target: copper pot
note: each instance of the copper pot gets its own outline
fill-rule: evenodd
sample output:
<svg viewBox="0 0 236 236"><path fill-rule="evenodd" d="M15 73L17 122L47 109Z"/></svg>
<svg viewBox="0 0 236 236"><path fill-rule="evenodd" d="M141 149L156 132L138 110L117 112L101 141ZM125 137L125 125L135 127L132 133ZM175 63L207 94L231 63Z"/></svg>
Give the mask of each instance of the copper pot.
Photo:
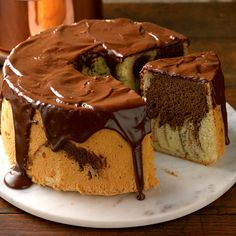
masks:
<svg viewBox="0 0 236 236"><path fill-rule="evenodd" d="M102 0L0 0L0 50L9 51L16 45L20 42L24 40L28 37L51 27L62 24L70 24L85 18L87 19L92 18L102 18Z"/></svg>

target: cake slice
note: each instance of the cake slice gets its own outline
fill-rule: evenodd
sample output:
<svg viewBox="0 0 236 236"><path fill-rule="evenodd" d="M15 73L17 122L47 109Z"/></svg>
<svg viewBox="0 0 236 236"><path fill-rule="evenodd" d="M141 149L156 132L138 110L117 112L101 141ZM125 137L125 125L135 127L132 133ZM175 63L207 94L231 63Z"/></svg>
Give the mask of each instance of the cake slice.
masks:
<svg viewBox="0 0 236 236"><path fill-rule="evenodd" d="M155 150L207 165L213 163L223 154L225 147L229 142L227 134L227 119L224 90L224 80L219 60L217 56L214 52L204 52L181 57L165 59L161 59L147 63L141 71L141 89L147 103L148 109L148 115L151 119L153 143Z"/></svg>

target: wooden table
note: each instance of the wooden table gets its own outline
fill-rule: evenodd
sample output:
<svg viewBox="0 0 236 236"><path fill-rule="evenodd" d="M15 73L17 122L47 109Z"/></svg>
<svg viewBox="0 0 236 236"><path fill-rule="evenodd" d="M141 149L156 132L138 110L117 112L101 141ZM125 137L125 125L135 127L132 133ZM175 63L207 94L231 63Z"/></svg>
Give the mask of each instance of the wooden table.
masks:
<svg viewBox="0 0 236 236"><path fill-rule="evenodd" d="M216 51L221 59L223 70L225 77L227 101L236 109L236 2L232 3L195 3L189 4L185 3L181 4L106 4L104 7L104 14L106 18L125 17L140 21L151 21L178 31L190 37L191 43L190 52L196 51L211 50ZM0 198L0 235L104 235L207 235L236 235L236 185L220 198L205 208L189 215L173 221L155 225L143 227L123 229L95 229L69 226L46 221L30 215L12 206Z"/></svg>

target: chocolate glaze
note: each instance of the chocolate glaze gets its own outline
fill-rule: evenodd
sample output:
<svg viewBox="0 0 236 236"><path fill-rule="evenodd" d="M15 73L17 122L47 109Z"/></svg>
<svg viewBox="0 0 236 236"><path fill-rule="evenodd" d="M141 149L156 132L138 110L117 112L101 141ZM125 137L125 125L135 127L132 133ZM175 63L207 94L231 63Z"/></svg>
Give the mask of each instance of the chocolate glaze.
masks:
<svg viewBox="0 0 236 236"><path fill-rule="evenodd" d="M34 112L34 110L30 104L25 103L24 99L20 96L15 96L15 92L9 88L7 88L7 91L10 103L12 108L14 121L15 137L15 143L16 161L16 165L10 172L6 174L5 178L5 182L9 187L18 189L25 188L29 187L31 184L31 180L27 176L25 171L27 160L28 155L24 155L28 152L29 141L30 129Z"/></svg>
<svg viewBox="0 0 236 236"><path fill-rule="evenodd" d="M206 100L204 103L204 97L206 96L206 92L204 89L204 83L212 83L211 90L212 88L211 94L214 108L217 104L221 106L222 116L224 122L225 132L225 142L227 145L229 144L227 120L226 103L224 92L225 88L224 83L224 78L221 69L220 62L218 57L215 53L210 51L211 52L205 52L193 54L182 57L173 58L165 59L161 59L147 63L141 72L141 76L147 70L159 74L166 76L167 80L171 77L170 81L179 79L182 84L184 90L188 83L191 82L195 83L192 89L197 91L198 97L198 101L202 100L199 105L195 106L197 111L188 111L188 105L189 101L184 101L189 97L191 97L191 93L194 94L194 91L191 92L185 91L187 97L184 99L184 96L182 103L185 104L185 112L181 112L182 115L186 113L191 112L191 114L196 113L194 122L197 124L202 118L202 116L208 112L207 107ZM173 122L178 126L181 119L178 119L179 123L174 118ZM156 114L151 114L152 117L158 115ZM182 93L181 88L179 88L179 92ZM152 112L152 109L149 109L149 113ZM187 89L187 90L191 90L191 86ZM191 103L195 99L190 99ZM185 80L185 82L181 82L181 80ZM190 105L194 107L194 104ZM162 81L161 84L165 81ZM175 105L178 107L178 104Z"/></svg>
<svg viewBox="0 0 236 236"><path fill-rule="evenodd" d="M26 174L26 172L21 169L18 165L16 165L8 172L6 174L4 178L4 183L9 187L15 189L24 189L30 187L32 183L31 178L30 180Z"/></svg>
<svg viewBox="0 0 236 236"><path fill-rule="evenodd" d="M155 48L167 48L173 45L178 45L187 40L184 36L153 24L133 22L127 19L119 19L115 20L84 20L76 24L68 26L61 26L41 33L27 40L16 47L6 61L4 67L4 77L2 91L3 97L10 101L13 107L14 124L16 135L16 159L20 174L25 175L29 141L29 133L35 108L40 111L49 145L53 151L65 150L73 158L78 159L79 151L74 146L68 145L69 141L83 142L94 133L103 128L112 129L120 133L127 142L131 145L132 149L137 189L139 193L138 199L144 199L143 191L143 174L141 142L146 134L150 133L150 121L147 117L146 105L141 97L111 76L102 76L89 77L81 74L78 70L78 60L87 55L100 55L105 56L107 61L114 65L123 61L124 57ZM20 104L18 101L20 96Z"/></svg>

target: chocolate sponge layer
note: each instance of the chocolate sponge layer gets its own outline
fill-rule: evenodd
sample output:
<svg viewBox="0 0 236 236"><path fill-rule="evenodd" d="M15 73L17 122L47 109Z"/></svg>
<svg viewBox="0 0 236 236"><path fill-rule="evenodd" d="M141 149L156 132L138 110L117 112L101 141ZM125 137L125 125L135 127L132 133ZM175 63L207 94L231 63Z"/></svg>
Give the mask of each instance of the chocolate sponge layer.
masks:
<svg viewBox="0 0 236 236"><path fill-rule="evenodd" d="M173 128L180 127L183 125L185 120L192 122L194 126L196 131L199 129L200 123L201 121L208 111L207 100L206 101L207 89L206 84L202 82L198 82L176 76L172 76L160 73L155 73L154 77L151 80L151 84L146 94L148 109L148 114L150 118L156 118L159 114L160 118L160 126L161 126L167 123Z"/></svg>

